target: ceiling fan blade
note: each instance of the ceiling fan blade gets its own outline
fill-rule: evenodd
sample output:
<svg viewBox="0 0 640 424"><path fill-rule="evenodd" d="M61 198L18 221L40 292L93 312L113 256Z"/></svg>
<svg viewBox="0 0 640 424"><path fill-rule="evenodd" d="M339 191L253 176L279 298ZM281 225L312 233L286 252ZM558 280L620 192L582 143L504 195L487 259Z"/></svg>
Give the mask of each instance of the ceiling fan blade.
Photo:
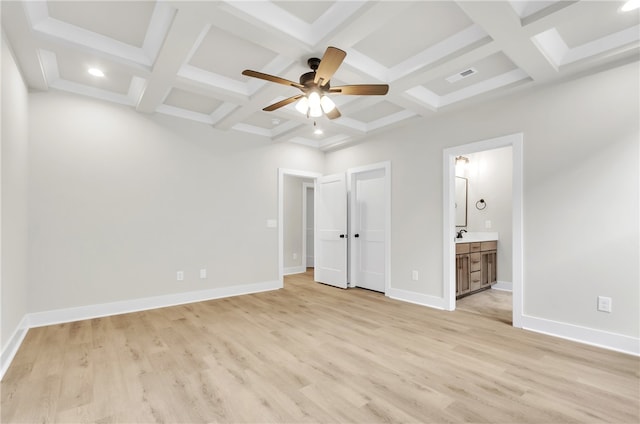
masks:
<svg viewBox="0 0 640 424"><path fill-rule="evenodd" d="M337 108L336 106L331 112L324 114L330 119L335 119L340 117L341 115L341 114Z"/></svg>
<svg viewBox="0 0 640 424"><path fill-rule="evenodd" d="M262 109L265 111L273 111L289 104L294 102L304 96L302 95L304 94L299 94L275 103L264 108Z"/></svg>
<svg viewBox="0 0 640 424"><path fill-rule="evenodd" d="M344 51L334 47L328 47L323 56L318 67L314 80L314 83L319 84L322 88L327 84L343 61L346 55Z"/></svg>
<svg viewBox="0 0 640 424"><path fill-rule="evenodd" d="M296 82L279 77L251 70L244 70L242 73L243 75L260 79L272 82L281 84L295 87L301 89L305 87L303 85Z"/></svg>
<svg viewBox="0 0 640 424"><path fill-rule="evenodd" d="M387 95L389 87L387 84L364 84L362 85L349 85L333 87L329 88L329 92L333 93L337 93L347 95Z"/></svg>

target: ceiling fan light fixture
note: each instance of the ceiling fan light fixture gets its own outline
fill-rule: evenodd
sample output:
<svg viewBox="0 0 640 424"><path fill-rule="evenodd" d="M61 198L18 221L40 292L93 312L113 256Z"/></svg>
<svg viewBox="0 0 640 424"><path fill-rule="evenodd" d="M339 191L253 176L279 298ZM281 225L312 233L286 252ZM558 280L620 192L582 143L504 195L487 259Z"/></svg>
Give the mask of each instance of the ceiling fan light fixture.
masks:
<svg viewBox="0 0 640 424"><path fill-rule="evenodd" d="M300 99L296 104L295 108L301 113L306 115L309 109L309 102L308 97L304 96L300 98Z"/></svg>
<svg viewBox="0 0 640 424"><path fill-rule="evenodd" d="M324 95L320 98L320 104L324 113L328 113L334 110L335 108L335 104L328 96Z"/></svg>
<svg viewBox="0 0 640 424"><path fill-rule="evenodd" d="M322 112L320 96L316 91L312 91L308 96L309 114L312 117L318 117L322 116Z"/></svg>

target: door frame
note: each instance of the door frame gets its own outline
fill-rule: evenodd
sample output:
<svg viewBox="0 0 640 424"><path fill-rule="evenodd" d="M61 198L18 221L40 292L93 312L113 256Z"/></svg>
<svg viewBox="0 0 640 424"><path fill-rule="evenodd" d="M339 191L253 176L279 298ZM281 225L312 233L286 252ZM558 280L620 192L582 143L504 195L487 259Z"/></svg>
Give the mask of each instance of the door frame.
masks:
<svg viewBox="0 0 640 424"><path fill-rule="evenodd" d="M315 179L323 175L321 173L283 168L278 168L278 280L280 285L279 288L284 288L284 228L283 224L284 214L284 179L285 175L297 177L313 179L315 184ZM304 244L302 249L305 249Z"/></svg>
<svg viewBox="0 0 640 424"><path fill-rule="evenodd" d="M303 182L302 185L302 244L302 264L305 269L308 268L307 257L307 222L308 210L307 206L308 198L308 190L309 188L313 189L315 195L315 183L311 183ZM315 215L314 220L315 222Z"/></svg>
<svg viewBox="0 0 640 424"><path fill-rule="evenodd" d="M356 209L352 186L354 174L364 173L377 170L383 170L384 174L385 194L384 193L385 213L385 245L384 249L385 255L385 271L384 275L385 285L385 296L390 292L391 258L391 193L391 161L385 161L368 165L347 169L347 181L348 203L349 207L348 214L348 224L349 232L351 232L351 224L354 222ZM347 263L351 265L351 259L355 253L355 244L350 241L348 249L349 256ZM348 271L349 279L349 287L355 287L351 282L355 281L354 275L355 272L354 267L350 266ZM352 234L349 234L349 240L352 240Z"/></svg>
<svg viewBox="0 0 640 424"><path fill-rule="evenodd" d="M445 309L453 311L456 306L455 239L455 157L462 155L511 146L512 150L512 249L512 274L513 291L512 322L514 327L522 328L524 289L523 254L523 132L444 149L443 154L443 275L443 297Z"/></svg>

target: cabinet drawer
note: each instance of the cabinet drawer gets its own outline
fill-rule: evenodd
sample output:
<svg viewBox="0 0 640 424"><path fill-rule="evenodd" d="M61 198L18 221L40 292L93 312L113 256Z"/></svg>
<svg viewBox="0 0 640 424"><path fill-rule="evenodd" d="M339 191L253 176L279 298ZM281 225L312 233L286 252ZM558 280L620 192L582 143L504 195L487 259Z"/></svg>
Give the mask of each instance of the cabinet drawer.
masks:
<svg viewBox="0 0 640 424"><path fill-rule="evenodd" d="M470 252L479 252L481 251L481 247L482 243L477 242L475 243L469 243L470 245Z"/></svg>
<svg viewBox="0 0 640 424"><path fill-rule="evenodd" d="M470 256L470 271L480 271L481 269L481 253L471 253Z"/></svg>
<svg viewBox="0 0 640 424"><path fill-rule="evenodd" d="M486 242L482 242L481 245L481 250L483 251L492 250L496 250L497 248L497 241L488 241Z"/></svg>
<svg viewBox="0 0 640 424"><path fill-rule="evenodd" d="M460 243L456 244L456 254L462 254L469 253L469 243Z"/></svg>
<svg viewBox="0 0 640 424"><path fill-rule="evenodd" d="M470 272L470 290L473 291L481 288L481 272L479 271L472 271L474 272Z"/></svg>

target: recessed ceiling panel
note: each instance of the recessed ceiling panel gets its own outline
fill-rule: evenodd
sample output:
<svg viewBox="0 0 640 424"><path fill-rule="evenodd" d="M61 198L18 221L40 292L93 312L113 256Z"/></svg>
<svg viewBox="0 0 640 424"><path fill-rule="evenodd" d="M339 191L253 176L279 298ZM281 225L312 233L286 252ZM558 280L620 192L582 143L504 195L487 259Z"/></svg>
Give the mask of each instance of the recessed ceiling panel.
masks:
<svg viewBox="0 0 640 424"><path fill-rule="evenodd" d="M273 1L274 4L309 24L314 22L333 5L334 2L328 1L293 1Z"/></svg>
<svg viewBox="0 0 640 424"><path fill-rule="evenodd" d="M394 104L387 101L382 101L370 107L359 111L358 112L350 113L349 117L365 123L376 121L376 120L393 114L405 110L400 107Z"/></svg>
<svg viewBox="0 0 640 424"><path fill-rule="evenodd" d="M205 114L210 114L216 110L221 105L220 101L211 98L175 88L173 88L165 100L163 104Z"/></svg>
<svg viewBox="0 0 640 424"><path fill-rule="evenodd" d="M379 27L367 37L354 45L355 49L389 68L403 61L459 32L473 24L467 16L454 2L434 1L417 2L389 20Z"/></svg>
<svg viewBox="0 0 640 424"><path fill-rule="evenodd" d="M586 43L623 30L639 24L640 20L640 15L637 11L624 13L618 10L624 2L610 1L600 1L596 2L589 2L588 7L585 7L583 13L579 14L572 19L561 23L556 27L559 33L569 48L574 48Z"/></svg>
<svg viewBox="0 0 640 424"><path fill-rule="evenodd" d="M114 39L133 46L142 47L155 4L155 1L48 1L47 4L50 17Z"/></svg>
<svg viewBox="0 0 640 424"><path fill-rule="evenodd" d="M288 121L283 119L272 113L260 111L251 115L242 122L258 127L270 130Z"/></svg>
<svg viewBox="0 0 640 424"><path fill-rule="evenodd" d="M431 81L423 85L428 89L438 95L442 96L461 89L481 82L515 69L516 65L507 57L502 53L496 53L459 70L461 72L472 67L478 72L453 83L448 82L445 77Z"/></svg>
<svg viewBox="0 0 640 424"><path fill-rule="evenodd" d="M525 18L534 14L558 2L558 0L551 1L545 0L510 0L509 2L513 8L520 18Z"/></svg>
<svg viewBox="0 0 640 424"><path fill-rule="evenodd" d="M247 69L251 69L259 71L272 60L276 57L276 53L272 51L259 46L250 41L235 36L218 28L212 27L205 37L189 62L190 65L221 75L240 80L249 78L241 75L243 70Z"/></svg>
<svg viewBox="0 0 640 424"><path fill-rule="evenodd" d="M58 67L58 71L61 79L84 85L101 89L120 94L127 94L131 81L132 75L124 72L113 66L110 66L109 62L95 56L88 55L69 50L62 53L57 53L56 56ZM97 68L103 71L105 75L104 77L94 77L87 72L91 68Z"/></svg>

